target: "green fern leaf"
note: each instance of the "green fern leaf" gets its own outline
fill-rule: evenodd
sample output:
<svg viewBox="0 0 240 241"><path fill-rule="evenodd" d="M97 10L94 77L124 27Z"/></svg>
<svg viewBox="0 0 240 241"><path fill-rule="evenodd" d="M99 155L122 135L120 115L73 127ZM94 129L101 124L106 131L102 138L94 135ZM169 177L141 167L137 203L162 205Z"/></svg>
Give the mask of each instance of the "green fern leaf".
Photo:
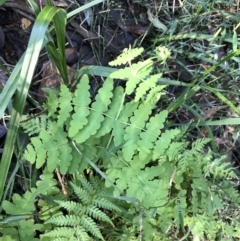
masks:
<svg viewBox="0 0 240 241"><path fill-rule="evenodd" d="M128 95L132 94L135 90L137 85L142 81L148 76L149 76L152 71L152 67L153 63L151 60L147 60L145 61L136 63L138 64L134 64L130 67L130 74L128 77L129 80L127 81L126 86L126 94Z"/></svg>
<svg viewBox="0 0 240 241"><path fill-rule="evenodd" d="M101 221L106 222L112 225L113 226L114 226L111 220L105 213L95 206L94 207L93 205L89 207L86 212L87 215L93 217L93 218L98 220Z"/></svg>
<svg viewBox="0 0 240 241"><path fill-rule="evenodd" d="M161 95L163 95L164 94L162 90L166 87L163 85L159 85L154 88L150 89L149 93L148 93L146 98L145 101L147 102L152 101L156 101L160 99Z"/></svg>
<svg viewBox="0 0 240 241"><path fill-rule="evenodd" d="M57 147L59 154L59 159L58 164L60 169L60 173L65 174L67 173L69 167L72 160L72 154L71 156L72 150L72 148L70 147L66 132L63 131L62 127L59 126L59 123L53 122L52 123L52 130L54 138L57 142ZM52 162L52 160L50 158L48 161ZM55 154L57 154L56 152L55 150Z"/></svg>
<svg viewBox="0 0 240 241"><path fill-rule="evenodd" d="M121 212L121 209L116 205L105 198L104 198L100 196L101 197L99 197L94 200L93 199L93 204L98 207L101 208L108 210L117 212ZM108 196L110 195L109 193ZM100 194L101 196L101 193Z"/></svg>
<svg viewBox="0 0 240 241"><path fill-rule="evenodd" d="M47 236L49 237L62 238L60 237L64 238L68 238L68 240L74 236L75 236L73 232L73 229L69 227L58 227L53 230L47 233ZM55 238L54 240L56 240Z"/></svg>
<svg viewBox="0 0 240 241"><path fill-rule="evenodd" d="M46 115L42 115L38 117L33 118L35 117L33 115L29 115L30 119L25 121L26 122L21 123L21 127L23 128L25 133L26 133L30 136L34 135L38 135L42 130L46 130L50 131L50 122L47 116Z"/></svg>
<svg viewBox="0 0 240 241"><path fill-rule="evenodd" d="M95 102L92 104L90 114L88 117L88 122L87 124L75 137L76 142L80 144L87 140L90 136L95 134L100 127L101 123L104 119L103 113L108 110L108 106L111 102L111 98L113 95L112 91L113 89L113 81L111 78L107 78L109 79L106 79L102 87L98 92L98 93L95 99Z"/></svg>
<svg viewBox="0 0 240 241"><path fill-rule="evenodd" d="M140 169L134 169L135 165L133 164L137 162L131 162L133 163L132 167L125 166L122 170L117 172L117 176L115 176L116 184L122 192L125 190L127 196L137 198L140 202L145 208L149 208L155 206L160 206L165 205L168 201L167 197L168 195L168 189L169 183L165 181L153 180L156 177L164 173L164 169L160 166L156 166L149 168L144 169L144 172ZM115 195L119 195L117 190L113 192Z"/></svg>
<svg viewBox="0 0 240 241"><path fill-rule="evenodd" d="M42 167L45 163L48 158L47 166L49 171L53 171L57 166L59 162L59 148L56 141L53 138L47 131L41 131L39 137L35 137L31 138L31 144L28 145L24 153L24 156L26 160L27 160L32 164L36 162L36 168L38 168Z"/></svg>
<svg viewBox="0 0 240 241"><path fill-rule="evenodd" d="M73 226L71 227L78 226L79 224L79 218L75 215L69 215L61 216L61 215L59 216L50 218L50 219L46 221L46 224L50 223L53 224L61 226Z"/></svg>
<svg viewBox="0 0 240 241"><path fill-rule="evenodd" d="M137 148L137 143L140 138L140 134L142 130L145 126L145 124L149 117L152 111L152 109L155 103L152 103L148 102L146 103L142 103L134 112L134 116L130 118L130 125L126 127L125 132L124 139L126 143L123 147L123 155L125 159L125 160L130 161L132 158Z"/></svg>
<svg viewBox="0 0 240 241"><path fill-rule="evenodd" d="M71 112L73 108L72 107L72 102L71 104L72 98L72 94L69 89L66 85L62 84L60 87L59 107L60 109L58 115L58 121L57 121L59 126L63 126L64 122L70 117L70 112Z"/></svg>
<svg viewBox="0 0 240 241"><path fill-rule="evenodd" d="M37 188L41 194L46 195L51 195L59 193L60 191L57 187L58 183L56 179L54 178L54 174L47 171L47 168L45 168L40 176L40 177L36 184Z"/></svg>
<svg viewBox="0 0 240 241"><path fill-rule="evenodd" d="M149 90L155 88L158 80L162 75L163 74L155 74L157 75L153 75L148 78L139 84L138 88L136 90L135 100L136 102L140 100Z"/></svg>
<svg viewBox="0 0 240 241"><path fill-rule="evenodd" d="M57 200L54 202L58 203L58 204L69 212L75 214L80 214L83 209L83 205L81 203L77 203L72 201L67 201Z"/></svg>
<svg viewBox="0 0 240 241"><path fill-rule="evenodd" d="M126 89L125 91L127 95L128 95L132 94L135 90L137 85L147 77L151 73L152 69L153 61L151 60L145 60L147 61L139 62L136 64L134 64L129 67L125 67L124 69L120 69L110 74L110 77L114 79L118 79L127 80L126 85Z"/></svg>
<svg viewBox="0 0 240 241"><path fill-rule="evenodd" d="M35 162L37 153L36 152L33 146L33 144L29 144L25 150L24 153L24 158L32 164ZM36 138L31 138L31 142L35 139L39 140L37 139L39 138L34 137ZM40 141L40 145L42 144Z"/></svg>
<svg viewBox="0 0 240 241"><path fill-rule="evenodd" d="M145 50L141 47L141 48L128 49L124 49L122 54L119 55L116 60L109 62L109 65L112 66L122 65L130 62L138 56Z"/></svg>
<svg viewBox="0 0 240 241"><path fill-rule="evenodd" d="M99 137L103 136L108 133L110 133L116 122L115 120L117 117L119 110L119 108L122 108L122 103L124 94L123 92L123 88L119 87L118 87L114 90L113 95L113 96L111 104L110 103L109 108L106 112L105 115L106 117L102 123L100 128L97 132L95 136L95 137Z"/></svg>
<svg viewBox="0 0 240 241"><path fill-rule="evenodd" d="M85 241L90 241L90 238L83 228L79 227L78 228L73 230L72 228L68 227L58 227L44 235L41 236L44 237L51 237L51 240L56 241L80 241L78 240Z"/></svg>
<svg viewBox="0 0 240 241"><path fill-rule="evenodd" d="M48 132L44 131L42 131L39 136L42 141L44 150L47 152L47 156L48 158L46 160L46 155L44 159L42 158L44 157L37 157L36 162L36 167L39 168L48 160L47 165L47 167L50 172L54 171L59 163L59 148L56 141L55 141L53 136L51 136Z"/></svg>
<svg viewBox="0 0 240 241"><path fill-rule="evenodd" d="M57 111L59 105L59 101L58 97L56 93L51 91L49 94L49 95L45 104L44 103L44 107L48 110L48 117L53 116Z"/></svg>
<svg viewBox="0 0 240 241"><path fill-rule="evenodd" d="M88 191L86 189L82 188L81 187L76 185L73 183L71 183L72 189L73 187L74 192L77 196L83 203L83 204L87 204L90 197ZM91 192L95 192L93 191L97 192L92 188L94 187L90 186ZM83 180L83 179L84 178L80 178L81 184Z"/></svg>
<svg viewBox="0 0 240 241"><path fill-rule="evenodd" d="M71 152L72 154L72 148L67 145L69 144L67 144L61 148L59 148L59 156L61 157L59 163L58 162L60 173L62 174L66 174L70 165L71 161L72 161L72 157ZM51 161L51 160L52 159L48 160Z"/></svg>
<svg viewBox="0 0 240 241"><path fill-rule="evenodd" d="M154 144L159 136L160 136L160 131L164 126L165 121L168 115L168 112L165 110L161 112L153 117L152 116L146 126L146 131L140 133L140 137L141 139L142 140L138 141L138 146L139 156L140 160L144 160L150 153L151 149L153 149Z"/></svg>
<svg viewBox="0 0 240 241"><path fill-rule="evenodd" d="M113 131L114 141L115 146L117 146L121 145L125 142L124 139L123 133L125 132L124 130L128 121L129 117L132 116L133 113L138 106L138 103L131 101L125 105L123 110L122 110L120 115L118 119L115 124Z"/></svg>
<svg viewBox="0 0 240 241"><path fill-rule="evenodd" d="M173 138L174 139L180 132L180 130L176 129L171 129L173 130L168 130L163 133L155 143L153 155L153 160L155 160L165 153L165 152L169 146Z"/></svg>
<svg viewBox="0 0 240 241"><path fill-rule="evenodd" d="M26 152L27 154L23 156L32 164L36 162L36 168L40 168L45 162L47 156L47 152L44 148L43 144L41 140L35 137L33 138L31 138L31 143L34 148L34 150L36 154L31 157L29 154L31 154L32 148L29 149L29 153L28 151L28 147Z"/></svg>
<svg viewBox="0 0 240 241"><path fill-rule="evenodd" d="M204 146L207 146L205 145L211 141L211 139L209 138L200 138L202 139L197 139L196 141L192 143L192 148L191 152L194 153L196 153L197 155L198 152L203 150Z"/></svg>
<svg viewBox="0 0 240 241"><path fill-rule="evenodd" d="M191 232L194 238L194 236L197 236L198 240L199 238L204 240L204 232L206 231L206 227L205 226L207 221L207 225L209 228L210 224L209 220L206 220L206 218L204 218L198 215L198 217L189 217L189 216L184 218L184 220L185 224L189 227L193 227L191 228ZM217 240L212 235L210 240ZM211 227L211 231L212 230L217 227Z"/></svg>
<svg viewBox="0 0 240 241"><path fill-rule="evenodd" d="M96 192L96 190L93 184L86 180L85 178L81 176L80 178L79 176L79 181L81 182L81 186L82 188L80 188L73 183L71 183L72 186L75 193L77 194L78 198L82 199L80 198L83 198L79 196L82 194L79 193L78 195L78 190L80 190L83 188L86 191L90 194L92 194Z"/></svg>
<svg viewBox="0 0 240 241"><path fill-rule="evenodd" d="M114 204L107 202L103 195L110 195L104 191L99 190L99 180L94 178L89 182L81 176L78 180L81 182L81 186L78 186L73 183L71 183L73 190L80 202L66 201L58 200L54 201L59 204L61 208L64 208L67 212L67 216L60 215L56 217L51 217L46 223L69 228L72 229L72 237L81 238L81 240L90 240L90 236L100 238L98 239L104 240L99 228L95 220L100 221L106 222L114 226L111 220L104 211L100 210L103 208L107 210L111 210L118 209ZM53 231L48 232L43 236L56 237L58 241L58 239L68 237L70 233L68 229L57 228Z"/></svg>
<svg viewBox="0 0 240 241"><path fill-rule="evenodd" d="M81 241L90 241L92 240L87 233L84 228L80 227L78 227L76 231L76 236L78 237L80 237L76 240L79 241L79 238L80 238Z"/></svg>
<svg viewBox="0 0 240 241"><path fill-rule="evenodd" d="M186 142L172 142L167 151L166 152L167 158L168 156L169 161L175 161L175 158L178 158L178 154L180 157L181 152L187 144ZM184 156L188 156L188 158L187 160L183 158L181 158L180 162L179 160L179 164L181 164L181 160L183 160L182 164L183 163L186 163L185 167L187 166L190 160L190 156L188 150L184 150L186 151L181 155ZM179 170L181 170L183 173L185 170L185 168L181 169L180 167ZM184 165L181 166L184 167Z"/></svg>
<svg viewBox="0 0 240 241"><path fill-rule="evenodd" d="M92 218L89 217L84 215L81 220L81 225L87 230L94 236L100 238L101 240L105 240L104 239L97 225L92 219Z"/></svg>
<svg viewBox="0 0 240 241"><path fill-rule="evenodd" d="M23 197L22 197L18 194L14 194L12 197L12 203L6 200L5 199L2 203L2 207L5 211L7 214L16 215L29 215L31 216L33 211L35 210L35 204L34 206L35 200L37 195L39 195L39 191L37 189L33 188L29 191L26 191Z"/></svg>
<svg viewBox="0 0 240 241"><path fill-rule="evenodd" d="M131 77L132 75L131 69L130 67L126 67L122 69L120 69L110 74L110 78L115 79L128 80L130 75Z"/></svg>
<svg viewBox="0 0 240 241"><path fill-rule="evenodd" d="M72 158L72 160L69 167L69 170L68 170L70 174L72 174L76 172L77 169L79 173L82 173L86 168L88 164L87 162L83 160L83 156L81 155L79 155L78 151L74 148L72 148L72 154L71 152ZM84 151L84 147L82 146L78 147L78 149L82 152Z"/></svg>
<svg viewBox="0 0 240 241"><path fill-rule="evenodd" d="M90 89L89 80L87 75L83 75L79 84L77 85L77 89L74 94L73 103L74 107L74 111L68 132L69 137L73 138L88 122L87 118L90 113L89 109L88 107L91 102L90 94L89 89Z"/></svg>

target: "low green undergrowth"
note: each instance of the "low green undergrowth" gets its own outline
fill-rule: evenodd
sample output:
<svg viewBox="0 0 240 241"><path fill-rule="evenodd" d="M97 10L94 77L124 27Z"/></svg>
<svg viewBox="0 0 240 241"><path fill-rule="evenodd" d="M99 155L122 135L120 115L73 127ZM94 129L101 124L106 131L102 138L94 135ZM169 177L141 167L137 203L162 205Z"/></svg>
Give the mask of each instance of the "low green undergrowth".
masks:
<svg viewBox="0 0 240 241"><path fill-rule="evenodd" d="M165 109L161 109L159 104L164 93L165 86L159 84L163 73L152 74L155 59L163 64L171 53L165 47L158 47L153 58L142 61L132 61L143 52L143 48L139 48L127 50L110 64L114 66L127 65L107 77L95 95L91 94L88 74L81 76L75 91L71 92L67 86L62 84L59 92L51 91L45 105L48 114L23 120L22 127L31 138L24 153L24 158L29 164L43 172L33 189L26 191L24 195L14 194L11 201L3 201L2 207L6 214L1 214L0 232L3 236L0 240L112 240L233 240L237 240L240 234L238 215L239 203L239 195L231 181L237 177L224 156L218 158L211 150L208 144L211 139L203 138L189 144L187 137L188 128L170 128L167 121L169 112ZM61 190L54 174L55 172L66 177ZM125 85L114 87L114 84L117 79L125 80Z"/></svg>

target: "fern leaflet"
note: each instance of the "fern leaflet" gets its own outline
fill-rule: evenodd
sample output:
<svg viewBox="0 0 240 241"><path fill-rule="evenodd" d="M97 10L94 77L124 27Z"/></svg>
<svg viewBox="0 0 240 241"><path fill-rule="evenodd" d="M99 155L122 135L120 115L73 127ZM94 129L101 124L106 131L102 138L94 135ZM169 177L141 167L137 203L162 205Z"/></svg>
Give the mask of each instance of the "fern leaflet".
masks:
<svg viewBox="0 0 240 241"><path fill-rule="evenodd" d="M104 119L103 113L107 111L108 107L111 102L111 98L113 95L112 91L113 87L113 80L109 77L104 83L102 88L99 90L94 103L92 104L90 113L88 117L88 122L85 127L85 128L80 131L75 137L76 142L78 143L82 143L90 137L90 136L95 134L100 127Z"/></svg>
<svg viewBox="0 0 240 241"><path fill-rule="evenodd" d="M72 119L70 123L70 127L68 133L69 133L69 137L74 137L88 122L87 117L89 116L90 112L88 107L91 102L89 89L90 89L88 76L84 75L81 80L79 84L77 85L77 89L74 94L73 102L74 106L74 112L75 112L72 117Z"/></svg>
<svg viewBox="0 0 240 241"><path fill-rule="evenodd" d="M124 49L122 54L118 56L115 60L110 62L109 65L112 66L122 65L130 62L135 58L140 55L143 51L144 50L141 46L141 48L128 49Z"/></svg>

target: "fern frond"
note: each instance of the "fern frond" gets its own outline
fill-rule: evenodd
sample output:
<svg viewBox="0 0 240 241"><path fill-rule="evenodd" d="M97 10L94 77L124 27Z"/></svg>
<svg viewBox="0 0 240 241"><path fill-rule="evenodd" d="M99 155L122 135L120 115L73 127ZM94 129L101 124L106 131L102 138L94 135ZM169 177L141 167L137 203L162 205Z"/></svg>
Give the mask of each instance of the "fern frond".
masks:
<svg viewBox="0 0 240 241"><path fill-rule="evenodd" d="M78 240L85 241L90 241L90 238L86 231L85 232L84 228L79 227L74 230L70 227L58 227L53 230L41 236L44 237L51 237L53 241L80 241Z"/></svg>
<svg viewBox="0 0 240 241"><path fill-rule="evenodd" d="M126 127L125 132L124 139L126 143L123 147L123 155L125 159L125 160L130 161L136 151L137 147L137 142L138 142L140 138L140 134L142 130L145 126L146 122L148 119L152 111L152 109L154 105L153 103L147 102L148 103L143 103L134 111L134 115L130 118L130 122L129 126Z"/></svg>
<svg viewBox="0 0 240 241"><path fill-rule="evenodd" d="M23 128L25 133L26 133L30 136L37 135L43 130L51 131L49 125L50 125L50 121L46 115L42 115L34 118L32 117L34 116L30 115L30 119L25 121L21 123L21 127Z"/></svg>
<svg viewBox="0 0 240 241"><path fill-rule="evenodd" d="M188 224L188 227L193 227L191 228L191 232L193 236L193 237L197 236L199 240L199 238L204 239L204 232L206 229L205 225L206 225L206 220L208 224L207 225L211 225L210 224L207 220L200 216L196 217L198 218L194 217L185 217L184 221L187 226ZM216 227L211 227L214 228ZM213 240L215 240L214 238Z"/></svg>
<svg viewBox="0 0 240 241"><path fill-rule="evenodd" d="M46 101L47 102L43 104L44 108L48 109L48 117L54 116L57 111L59 105L59 101L57 93L56 93L52 91L50 91L49 95Z"/></svg>
<svg viewBox="0 0 240 241"><path fill-rule="evenodd" d="M58 106L60 109L58 115L58 121L57 119L58 126L60 126L62 127L63 125L70 116L70 114L73 108L72 107L72 94L67 86L62 84L60 87L60 93L59 102L59 106Z"/></svg>
<svg viewBox="0 0 240 241"><path fill-rule="evenodd" d="M81 220L81 225L87 230L94 236L100 238L101 240L105 240L104 239L100 231L98 226L97 225L93 220L93 219L89 217L84 215Z"/></svg>
<svg viewBox="0 0 240 241"><path fill-rule="evenodd" d="M225 157L217 159L214 161L214 165L213 168L209 171L215 176L213 177L226 178L236 179L237 177L236 173L233 170L233 168L231 164L226 162Z"/></svg>
<svg viewBox="0 0 240 241"><path fill-rule="evenodd" d="M154 147L153 156L153 160L155 160L165 153L171 142L180 132L180 130L178 129L173 129L171 130L166 130L158 139L155 143Z"/></svg>
<svg viewBox="0 0 240 241"><path fill-rule="evenodd" d="M2 203L2 207L5 211L7 213L13 215L32 215L33 211L36 209L35 204L36 199L38 195L43 193L47 193L48 189L48 186L41 186L37 188L32 188L29 190L25 192L23 196L21 196L18 194L14 194L12 197L12 203L6 200L5 199Z"/></svg>
<svg viewBox="0 0 240 241"><path fill-rule="evenodd" d="M121 54L113 61L109 62L109 65L112 66L122 65L130 62L138 56L145 50L141 47L141 48L128 49L124 49L122 54Z"/></svg>
<svg viewBox="0 0 240 241"><path fill-rule="evenodd" d="M220 197L222 197L227 200L234 203L240 204L240 200L239 191L233 186L232 186L231 182L227 180L223 180L222 182L218 184L218 188L222 191L219 194Z"/></svg>
<svg viewBox="0 0 240 241"><path fill-rule="evenodd" d="M77 228L76 232L76 236L80 238L76 239L79 241L79 239L82 241L88 241L92 240L89 236L87 232L85 230L87 229L85 229L80 226L80 227Z"/></svg>
<svg viewBox="0 0 240 241"><path fill-rule="evenodd" d="M74 107L74 111L68 132L69 137L74 137L88 122L87 118L90 113L90 112L88 107L91 102L90 94L89 90L90 90L89 80L87 75L83 75L80 82L77 86L77 89L74 94L73 103Z"/></svg>
<svg viewBox="0 0 240 241"><path fill-rule="evenodd" d="M101 197L96 198L93 202L94 205L100 208L102 208L108 210L117 212L121 212L121 209L116 205L105 198L104 198L100 196Z"/></svg>
<svg viewBox="0 0 240 241"><path fill-rule="evenodd" d="M211 141L211 139L209 138L202 138L198 139L194 142L192 143L192 147L191 151L194 155L195 152L197 156L201 150L202 152L205 145Z"/></svg>
<svg viewBox="0 0 240 241"><path fill-rule="evenodd" d="M90 199L90 197L91 193L88 193L88 191L80 186L78 186L73 183L71 183L72 189L73 187L74 192L77 196L83 203L83 204L87 204L89 199ZM92 189L91 192L93 191Z"/></svg>
<svg viewBox="0 0 240 241"><path fill-rule="evenodd" d="M151 89L157 88L156 87L156 86L158 79L163 75L161 74L155 74L157 75L153 75L148 78L140 83L136 90L135 101L137 102Z"/></svg>
<svg viewBox="0 0 240 241"><path fill-rule="evenodd" d="M167 158L168 156L169 161L176 161L179 157L177 156L181 155L181 150L184 150L184 146L185 148L187 144L186 142L172 142L167 151L166 152ZM182 156L186 156L190 157L189 151L187 149L182 155ZM178 162L181 163L181 161L188 163L190 162L190 159L187 159L187 160L183 158L180 158L182 159Z"/></svg>
<svg viewBox="0 0 240 241"><path fill-rule="evenodd" d="M46 224L50 223L53 224L60 226L70 226L74 227L79 225L79 217L75 215L67 215L63 216L61 215L59 216L50 218L50 219L46 221Z"/></svg>
<svg viewBox="0 0 240 241"><path fill-rule="evenodd" d="M154 101L158 101L160 98L164 93L162 90L167 86L161 85L159 85L154 88L150 89L150 90L145 99L145 102Z"/></svg>
<svg viewBox="0 0 240 241"><path fill-rule="evenodd" d="M129 117L131 117L133 113L138 106L138 103L132 101L128 103L124 106L124 107L118 119L115 124L113 131L114 141L115 146L118 146L124 143L125 142L124 139L123 133L125 133L125 130L124 132L127 122L128 124Z"/></svg>
<svg viewBox="0 0 240 241"><path fill-rule="evenodd" d="M90 113L88 117L88 122L85 127L85 128L80 131L75 137L76 142L80 144L87 140L90 136L95 134L100 127L101 123L104 119L103 113L107 111L108 107L111 102L111 99L113 95L112 91L113 89L113 81L111 78L107 78L109 79L106 79L102 87L98 92L98 93L95 99L95 102L92 104Z"/></svg>
<svg viewBox="0 0 240 241"><path fill-rule="evenodd" d="M39 168L44 164L47 156L47 152L44 148L43 144L41 140L35 137L31 138L31 145L28 145L27 149L26 149L24 157L32 164L36 162L36 167ZM49 136L49 143L53 146L57 145L55 144L50 135ZM48 135L48 133L44 133L47 135Z"/></svg>
<svg viewBox="0 0 240 241"><path fill-rule="evenodd" d="M101 221L106 222L112 225L113 226L114 226L113 222L111 220L105 213L95 206L93 206L93 205L89 207L86 212L87 215L93 217L93 218L98 220Z"/></svg>
<svg viewBox="0 0 240 241"><path fill-rule="evenodd" d="M121 109L119 111L119 108L122 108L122 103L124 99L124 94L123 89L122 87L118 87L114 90L113 95L113 96L111 104L110 103L109 108L105 113L106 118L104 120L101 124L101 126L98 130L95 136L95 137L99 137L103 136L108 133L110 133L116 123L116 119Z"/></svg>
<svg viewBox="0 0 240 241"><path fill-rule="evenodd" d="M82 173L86 168L88 164L87 162L83 160L83 156L81 155L79 155L78 151L74 148L72 148L72 154L71 152L72 158L72 160L75 160L73 161L71 161L69 168L69 170L68 170L70 174L72 174L76 172L76 170L80 173ZM81 144L81 146L78 146L78 149L82 152L84 152L84 148Z"/></svg>
<svg viewBox="0 0 240 241"><path fill-rule="evenodd" d="M74 236L75 236L73 232L73 229L70 227L58 227L53 230L47 233L48 238L49 237L58 238L68 238L68 240ZM43 237L47 235L42 235ZM55 238L54 240L56 240Z"/></svg>
<svg viewBox="0 0 240 241"><path fill-rule="evenodd" d="M72 160L72 149L69 144L69 140L67 138L67 133L63 130L61 126L59 126L59 123L53 122L52 123L52 130L55 141L56 140L59 153L59 160L57 164L59 167L60 171L62 174L66 174ZM49 167L49 164L48 165Z"/></svg>
<svg viewBox="0 0 240 241"><path fill-rule="evenodd" d="M24 154L24 157L32 164L36 162L36 168L38 168L42 167L48 157L50 161L47 164L49 171L53 171L57 166L59 161L59 151L57 145L57 143L50 134L46 131L41 131L39 137L35 137L31 138L31 145L28 145L28 146Z"/></svg>
<svg viewBox="0 0 240 241"><path fill-rule="evenodd" d="M130 75L128 77L129 79L126 84L126 94L128 95L132 94L135 90L137 85L147 77L149 76L152 71L152 69L153 61L151 60L147 60L145 61L136 63L138 64L133 64L130 68L129 66L130 71Z"/></svg>
<svg viewBox="0 0 240 241"><path fill-rule="evenodd" d="M146 125L146 131L141 132L140 134L140 138L141 138L138 142L138 146L139 156L140 160L144 160L153 148L154 144L159 136L160 136L160 131L164 126L165 121L167 117L168 113L166 110L165 110L150 118L149 122Z"/></svg>
<svg viewBox="0 0 240 241"><path fill-rule="evenodd" d="M78 186L72 182L71 185L76 196L79 199L78 202L70 201L56 200L55 202L59 204L61 208L65 209L68 215L60 215L49 219L46 224L50 223L57 226L66 227L67 229L59 228L55 229L55 232L50 232L45 234L46 236L50 236L58 238L64 237L69 237L69 233L72 233L72 237L81 238L81 240L90 240L90 237L96 237L102 240L104 240L96 221L108 223L114 226L112 221L102 209L103 208L107 210L115 210L117 209L113 203L106 201L107 199L102 197L102 191L99 188L99 180L92 178L90 182L86 181L83 177L78 178L81 184L82 185ZM70 229L73 232L69 232ZM107 192L103 192L105 194Z"/></svg>
<svg viewBox="0 0 240 241"><path fill-rule="evenodd" d="M97 191L98 187L97 189L96 186L93 185L92 180L88 181L84 178L83 177L79 177L79 180L81 184L82 189L81 187L81 189L85 190L90 196L93 195L95 195ZM79 189L79 187L78 187L72 183L70 184L72 185L75 192L77 195L77 193ZM81 195L78 195L79 200L80 199L82 198L80 197L79 196ZM98 180L99 183L99 180L97 178L95 179Z"/></svg>
<svg viewBox="0 0 240 241"><path fill-rule="evenodd" d="M81 203L77 203L72 201L68 201L56 200L55 202L60 205L60 207L64 208L65 209L69 212L78 215L76 214L80 214L83 209L83 205Z"/></svg>
<svg viewBox="0 0 240 241"><path fill-rule="evenodd" d="M42 167L47 160L47 166L49 171L55 170L59 165L61 173L65 174L67 171L72 159L72 149L68 143L67 135L62 128L63 127L58 126L58 122L50 122L50 119L47 123L48 127L49 126L47 130L41 130L38 137L31 138L31 143L27 147L24 153L24 157L31 163L36 163L36 167L38 168Z"/></svg>
<svg viewBox="0 0 240 241"><path fill-rule="evenodd" d="M189 150L187 150L180 154L179 163L179 171L183 173L184 172L185 172L190 165L190 163L194 162L195 164L193 165L199 164L202 168L205 164L206 166L205 161L207 160L211 162L210 159L209 160L205 154L204 158L199 154L203 151L203 147L211 140L208 138L202 138L204 139L199 139L192 143L192 148ZM173 153L172 151L172 158L171 156L172 160L176 154L176 150L178 150L179 154L180 153L179 149L183 149L183 143L179 142L179 144L174 144L176 145L173 150L175 150ZM209 164L209 163L210 162L206 163Z"/></svg>
<svg viewBox="0 0 240 241"><path fill-rule="evenodd" d="M110 74L110 77L114 79L118 79L127 80L126 85L125 93L128 95L132 94L135 90L137 85L142 81L143 81L149 76L153 69L152 67L153 65L153 61L149 59L145 61L141 61L136 64L131 65L130 67L126 67Z"/></svg>

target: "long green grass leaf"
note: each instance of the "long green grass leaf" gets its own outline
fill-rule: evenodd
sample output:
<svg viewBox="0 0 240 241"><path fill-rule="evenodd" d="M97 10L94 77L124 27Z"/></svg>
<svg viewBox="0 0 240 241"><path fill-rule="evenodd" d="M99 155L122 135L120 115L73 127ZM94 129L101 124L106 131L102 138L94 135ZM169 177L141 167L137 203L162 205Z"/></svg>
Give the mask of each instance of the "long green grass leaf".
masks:
<svg viewBox="0 0 240 241"><path fill-rule="evenodd" d="M236 56L240 55L240 49L237 50L232 52L212 66L205 71L203 73L200 77L194 79L186 90L181 94L179 98L178 98L168 107L168 111L171 112L173 111L180 106L188 99L194 95L200 88L206 88L205 86L201 86L200 83L201 81L219 66L229 60ZM231 106L232 109L236 110L237 109L233 107L235 106ZM227 104L230 106L229 101ZM209 89L210 91L215 89ZM222 100L223 98L223 96L221 95ZM215 94L219 94L217 93L215 91Z"/></svg>
<svg viewBox="0 0 240 241"><path fill-rule="evenodd" d="M14 97L13 109L11 115L9 127L6 139L3 153L0 165L0 201L2 198L3 192L7 176L13 153L15 140L17 135L18 128L25 103L28 92L32 79L38 59L44 40L45 34L47 30L49 24L52 20L54 16L58 13L60 9L52 6L46 6L39 14L34 24L28 45L24 58L22 65L21 66L21 61L17 68L21 68L20 74L15 99ZM8 94L8 100L4 101L10 101L11 96ZM2 108L0 114L2 115L5 109ZM14 81L18 75L16 70L15 75ZM16 88L16 83L13 84L14 88ZM7 89L11 92L14 90Z"/></svg>
<svg viewBox="0 0 240 241"><path fill-rule="evenodd" d="M106 0L95 0L90 2L86 4L85 4L82 6L78 8L67 14L67 19L68 19L74 16L82 11L83 11L89 8L105 1Z"/></svg>
<svg viewBox="0 0 240 241"><path fill-rule="evenodd" d="M58 49L54 46L53 42L48 43L47 46L48 51L53 59L55 64L57 67L62 77L65 84L68 85L69 81L68 79L67 68L65 52L65 43L66 27L65 29L66 23L66 11L62 9L60 9L58 13L58 14L55 15L53 19L54 27L56 33L57 39L57 45Z"/></svg>

